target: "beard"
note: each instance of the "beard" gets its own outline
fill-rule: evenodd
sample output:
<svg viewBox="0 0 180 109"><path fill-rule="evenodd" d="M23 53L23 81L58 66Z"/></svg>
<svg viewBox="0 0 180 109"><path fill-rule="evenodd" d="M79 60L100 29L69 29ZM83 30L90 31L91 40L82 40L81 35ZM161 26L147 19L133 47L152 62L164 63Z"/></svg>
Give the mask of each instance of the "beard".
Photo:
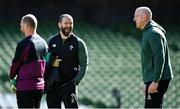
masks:
<svg viewBox="0 0 180 109"><path fill-rule="evenodd" d="M137 24L136 23L136 28L139 29L139 25Z"/></svg>
<svg viewBox="0 0 180 109"><path fill-rule="evenodd" d="M68 36L70 36L68 35L72 32L72 28L70 27L64 27L66 28L62 28L61 30L63 34L63 35Z"/></svg>
<svg viewBox="0 0 180 109"><path fill-rule="evenodd" d="M136 23L136 27L137 29L141 29L141 28L140 24Z"/></svg>

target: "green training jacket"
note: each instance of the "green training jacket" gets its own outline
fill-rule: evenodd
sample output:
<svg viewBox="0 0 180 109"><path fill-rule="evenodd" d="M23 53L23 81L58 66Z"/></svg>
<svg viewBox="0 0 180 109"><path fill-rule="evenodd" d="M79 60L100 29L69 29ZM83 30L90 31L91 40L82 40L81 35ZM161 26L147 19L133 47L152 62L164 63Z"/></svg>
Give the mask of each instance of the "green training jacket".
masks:
<svg viewBox="0 0 180 109"><path fill-rule="evenodd" d="M172 70L169 53L167 41L165 35L165 30L158 24L152 20L145 26L144 30L143 28L142 38L140 43L141 51L141 55L142 71L143 79L144 83L151 81L159 82L161 80L165 80L172 79L173 77Z"/></svg>

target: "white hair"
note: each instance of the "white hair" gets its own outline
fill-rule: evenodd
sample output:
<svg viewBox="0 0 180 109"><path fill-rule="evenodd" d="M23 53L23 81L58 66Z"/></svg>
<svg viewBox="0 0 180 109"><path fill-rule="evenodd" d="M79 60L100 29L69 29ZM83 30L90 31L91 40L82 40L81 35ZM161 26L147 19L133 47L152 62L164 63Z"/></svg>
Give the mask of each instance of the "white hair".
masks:
<svg viewBox="0 0 180 109"><path fill-rule="evenodd" d="M135 10L140 10L144 13L143 14L147 15L149 19L147 20L152 20L152 12L149 7L143 6L138 8Z"/></svg>

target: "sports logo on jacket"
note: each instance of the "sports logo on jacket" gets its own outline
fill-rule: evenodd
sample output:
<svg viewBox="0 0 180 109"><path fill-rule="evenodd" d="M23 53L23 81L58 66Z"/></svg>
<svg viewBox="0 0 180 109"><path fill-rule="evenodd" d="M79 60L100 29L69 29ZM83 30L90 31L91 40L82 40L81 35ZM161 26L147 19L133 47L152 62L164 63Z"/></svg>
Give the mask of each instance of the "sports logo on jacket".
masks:
<svg viewBox="0 0 180 109"><path fill-rule="evenodd" d="M55 46L56 48L56 44L52 44L53 49Z"/></svg>
<svg viewBox="0 0 180 109"><path fill-rule="evenodd" d="M73 49L73 45L70 45L69 48L69 50L72 50Z"/></svg>

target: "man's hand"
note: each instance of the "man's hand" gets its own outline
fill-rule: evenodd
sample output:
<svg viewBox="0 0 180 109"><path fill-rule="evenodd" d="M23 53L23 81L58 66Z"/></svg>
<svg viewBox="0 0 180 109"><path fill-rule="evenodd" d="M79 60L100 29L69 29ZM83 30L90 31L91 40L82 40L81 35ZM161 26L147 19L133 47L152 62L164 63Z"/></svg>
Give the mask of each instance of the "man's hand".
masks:
<svg viewBox="0 0 180 109"><path fill-rule="evenodd" d="M13 85L11 85L11 91L14 93L16 93L16 87Z"/></svg>
<svg viewBox="0 0 180 109"><path fill-rule="evenodd" d="M149 87L148 89L148 93L157 93L158 91L157 92L158 84L159 83L152 82Z"/></svg>
<svg viewBox="0 0 180 109"><path fill-rule="evenodd" d="M10 87L12 92L15 93L16 93L16 79L12 79L11 81L10 79Z"/></svg>

